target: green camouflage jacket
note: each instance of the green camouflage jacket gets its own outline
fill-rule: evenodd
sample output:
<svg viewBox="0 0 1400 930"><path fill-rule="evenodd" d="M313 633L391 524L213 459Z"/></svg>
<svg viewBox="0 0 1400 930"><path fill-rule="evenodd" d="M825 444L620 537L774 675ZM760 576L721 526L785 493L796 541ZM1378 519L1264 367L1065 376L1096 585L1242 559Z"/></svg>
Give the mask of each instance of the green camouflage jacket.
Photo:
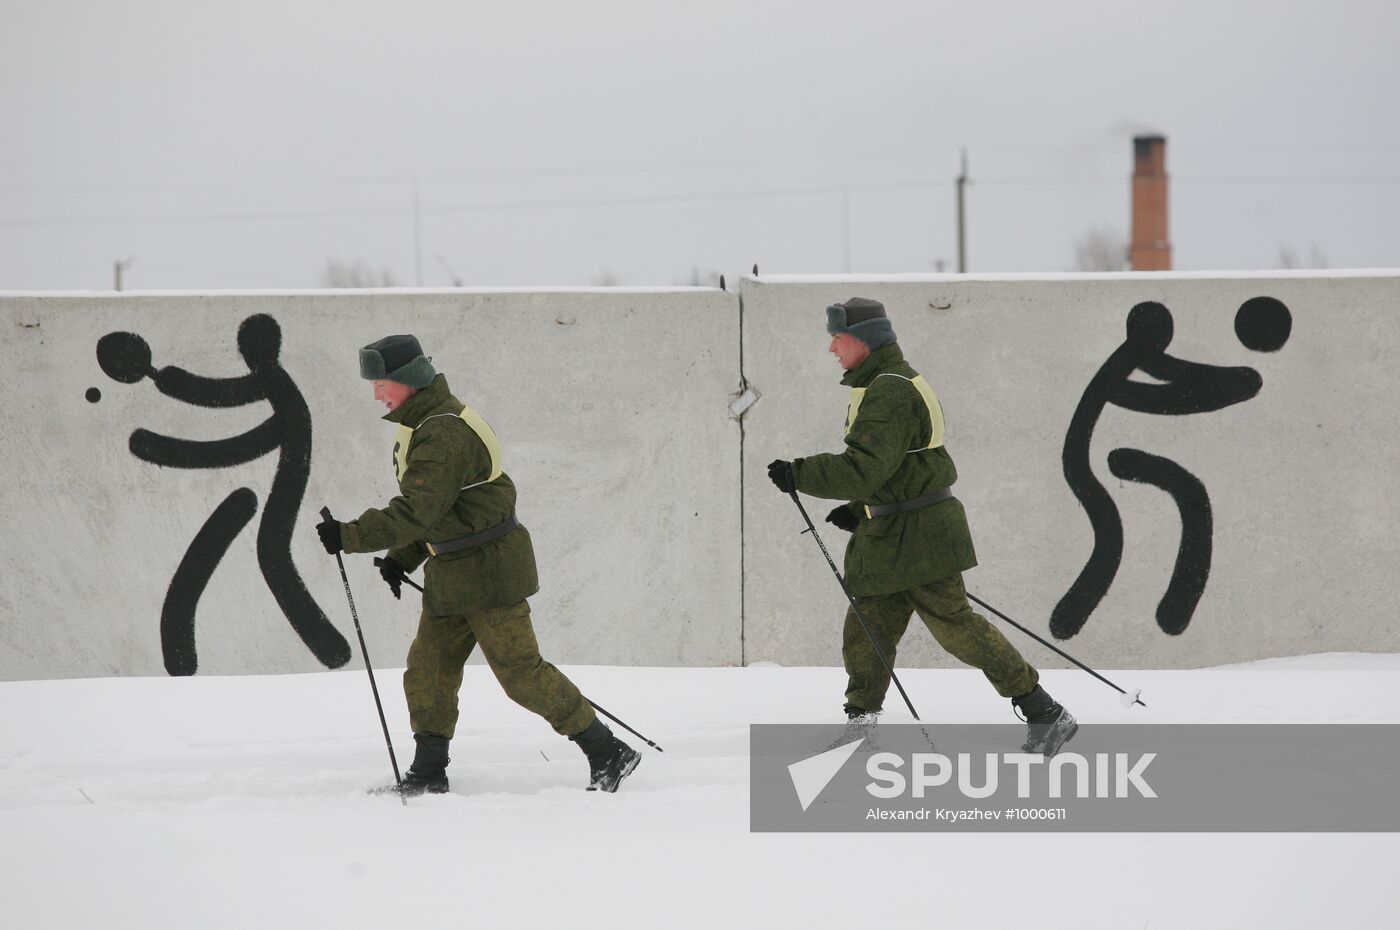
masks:
<svg viewBox="0 0 1400 930"><path fill-rule="evenodd" d="M515 511L516 488L503 472L492 481L493 459L486 443L459 415L465 406L451 394L444 376L439 374L432 383L382 418L413 429L407 450L395 446L394 463L401 492L382 509L371 509L343 527L342 540L346 553L388 551L389 556L411 571L426 560L424 607L436 616L515 604L538 591L537 570L530 536L523 525L485 545L429 558L425 544L445 542L485 531L509 518Z"/></svg>
<svg viewBox="0 0 1400 930"><path fill-rule="evenodd" d="M932 409L917 384L918 373L905 362L897 343L877 350L842 379L842 384L865 391L853 391L854 421L849 423L844 453L815 455L793 462L797 490L816 497L849 501L862 521L850 538L845 555L846 581L853 595L868 596L894 593L946 578L976 565L976 558L962 503L954 498L910 512L867 518L863 505L891 503L921 497L952 485L957 479L956 467L942 442L942 414L930 390Z"/></svg>

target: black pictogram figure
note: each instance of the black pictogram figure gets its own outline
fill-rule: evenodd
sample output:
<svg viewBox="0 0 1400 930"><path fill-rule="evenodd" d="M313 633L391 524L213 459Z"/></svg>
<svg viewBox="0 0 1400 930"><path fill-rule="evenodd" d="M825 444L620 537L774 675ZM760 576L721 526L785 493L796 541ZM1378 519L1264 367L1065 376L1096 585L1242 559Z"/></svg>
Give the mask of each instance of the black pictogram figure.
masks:
<svg viewBox="0 0 1400 930"><path fill-rule="evenodd" d="M1091 380L1072 419L1062 451L1065 479L1088 515L1094 532L1094 547L1087 564L1051 614L1050 629L1059 640L1077 634L1110 587L1122 560L1123 528L1117 506L1092 471L1089 452L1093 431L1101 412L1110 404L1137 412L1174 416L1214 411L1251 399L1262 387L1262 377L1253 368L1216 366L1177 359L1165 352L1173 336L1173 320L1167 308L1156 302L1134 305L1127 318L1127 336ZM1130 448L1119 448L1108 454L1109 470L1120 479L1153 485L1167 492L1177 504L1182 522L1181 540L1171 580L1157 610L1157 624L1166 634L1179 635L1188 627L1209 575L1212 552L1212 511L1207 491L1196 477L1174 461ZM1291 314L1283 303L1271 297L1255 297L1240 305L1235 318L1235 333L1244 347L1261 352L1275 352L1285 344L1291 331ZM1128 380L1138 370L1163 383L1148 383Z"/></svg>
<svg viewBox="0 0 1400 930"><path fill-rule="evenodd" d="M282 332L270 315L258 314L244 320L237 334L238 348L250 371L245 377L205 378L173 366L152 368L150 347L140 335L124 332L108 333L97 342L97 359L104 373L118 382L134 384L149 376L164 395L200 407L227 408L267 401L273 414L260 425L241 435L215 441L184 441L137 428L130 438L130 451L140 459L167 468L224 468L249 462L278 449L278 465L258 530L256 544L258 562L266 583L294 630L320 662L331 669L344 665L350 658L350 646L309 594L291 559L290 546L296 519L309 476L312 428L309 410L299 390L278 361ZM161 615L161 639L165 666L170 675L192 675L196 672L195 615L200 596L231 543L256 512L257 498L252 490L240 487L220 503L193 539L168 588Z"/></svg>

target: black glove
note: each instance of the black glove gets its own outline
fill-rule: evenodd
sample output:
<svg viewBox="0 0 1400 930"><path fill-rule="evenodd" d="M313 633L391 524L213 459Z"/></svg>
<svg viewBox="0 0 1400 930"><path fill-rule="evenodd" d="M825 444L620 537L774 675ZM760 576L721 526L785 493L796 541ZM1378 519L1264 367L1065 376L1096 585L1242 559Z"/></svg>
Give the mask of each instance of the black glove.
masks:
<svg viewBox="0 0 1400 930"><path fill-rule="evenodd" d="M792 463L786 460L776 459L768 465L768 474L770 479L782 493L793 493L796 489L795 478Z"/></svg>
<svg viewBox="0 0 1400 930"><path fill-rule="evenodd" d="M860 522L854 510L848 505L842 505L835 508L826 516L825 521L832 524L843 531L854 532Z"/></svg>
<svg viewBox="0 0 1400 930"><path fill-rule="evenodd" d="M343 550L341 524L333 519L327 518L315 527L321 540L328 554L335 555Z"/></svg>
<svg viewBox="0 0 1400 930"><path fill-rule="evenodd" d="M402 583L407 577L407 570L390 557L374 558L374 564L379 567L381 577L390 588L395 598L400 600Z"/></svg>

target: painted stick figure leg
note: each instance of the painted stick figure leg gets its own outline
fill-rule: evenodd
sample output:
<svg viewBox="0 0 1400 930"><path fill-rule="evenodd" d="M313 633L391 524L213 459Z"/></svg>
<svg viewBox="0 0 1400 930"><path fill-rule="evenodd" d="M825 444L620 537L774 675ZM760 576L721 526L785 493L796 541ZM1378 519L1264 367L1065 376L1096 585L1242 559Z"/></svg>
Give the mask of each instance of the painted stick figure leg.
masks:
<svg viewBox="0 0 1400 930"><path fill-rule="evenodd" d="M1157 621L1160 628L1169 635L1179 635L1188 627L1208 579L1212 555L1213 519L1208 495L1204 486L1197 478L1175 462L1134 449L1121 448L1112 451L1108 457L1109 468L1114 475L1124 480L1150 484L1167 492L1177 504L1182 522L1181 540L1170 582L1157 610Z"/></svg>
<svg viewBox="0 0 1400 930"><path fill-rule="evenodd" d="M257 546L258 562L269 589L292 627L315 657L328 668L338 668L346 664L352 655L349 643L326 616L307 590L292 560L291 542L296 519L309 474L309 461L296 462L293 456L284 456L280 462L258 530Z"/></svg>
<svg viewBox="0 0 1400 930"><path fill-rule="evenodd" d="M1121 562L1123 543L1123 529L1120 515L1109 493L1090 473L1077 476L1069 483L1090 519L1094 536L1094 545L1090 557L1073 584L1053 610L1050 622L1051 633L1057 638L1066 639L1077 634L1109 589Z"/></svg>
<svg viewBox="0 0 1400 930"><path fill-rule="evenodd" d="M212 513L191 542L173 577L162 606L161 621L161 639L164 665L171 676L189 676L197 672L197 656L195 640L195 615L199 600L210 578L234 539L253 517L257 507L257 497L250 489L240 488L229 495Z"/></svg>

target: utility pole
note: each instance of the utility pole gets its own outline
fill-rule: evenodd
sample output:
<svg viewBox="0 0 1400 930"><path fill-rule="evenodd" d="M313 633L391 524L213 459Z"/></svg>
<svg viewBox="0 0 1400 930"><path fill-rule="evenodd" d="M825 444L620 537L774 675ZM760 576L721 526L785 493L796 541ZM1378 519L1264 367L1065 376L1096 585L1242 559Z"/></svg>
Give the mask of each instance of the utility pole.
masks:
<svg viewBox="0 0 1400 930"><path fill-rule="evenodd" d="M957 269L959 273L966 273L967 269L966 250L966 229L965 190L968 183L967 155L966 148L961 148L961 170L956 182L957 242Z"/></svg>
<svg viewBox="0 0 1400 930"><path fill-rule="evenodd" d="M114 271L114 290L118 292L123 291L123 275L125 270L131 266L136 256L132 255L123 261L119 260L113 263Z"/></svg>
<svg viewBox="0 0 1400 930"><path fill-rule="evenodd" d="M419 287L423 285L421 254L421 212L420 207L419 184L416 174L413 179L413 211L414 233L415 281L415 285Z"/></svg>
<svg viewBox="0 0 1400 930"><path fill-rule="evenodd" d="M850 207L850 188L844 188L842 192L843 253L843 272L847 273L851 272L851 230Z"/></svg>

